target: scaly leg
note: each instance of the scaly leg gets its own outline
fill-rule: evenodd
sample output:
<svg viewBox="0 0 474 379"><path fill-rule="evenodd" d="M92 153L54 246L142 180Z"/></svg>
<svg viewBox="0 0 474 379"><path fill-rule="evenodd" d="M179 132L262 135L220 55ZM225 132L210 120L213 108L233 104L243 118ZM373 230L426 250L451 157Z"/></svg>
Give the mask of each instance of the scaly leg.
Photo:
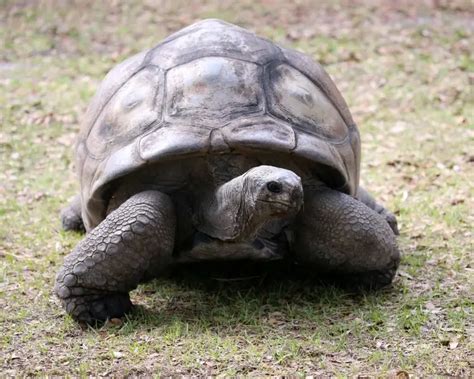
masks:
<svg viewBox="0 0 474 379"><path fill-rule="evenodd" d="M62 225L63 229L67 231L71 230L84 232L85 230L81 214L81 197L78 193L73 199L68 206L64 208L61 212L61 217Z"/></svg>
<svg viewBox="0 0 474 379"><path fill-rule="evenodd" d="M132 196L117 209L109 214L104 221L89 233L65 259L56 279L55 291L67 312L76 320L92 323L114 317L120 317L132 308L128 293L141 282L157 275L171 263L174 240L176 218L172 202L168 196L156 191L145 191Z"/></svg>
<svg viewBox="0 0 474 379"><path fill-rule="evenodd" d="M400 256L394 233L384 218L361 202L340 192L328 189L323 189L305 195L304 210L297 223L295 241L292 250L296 260L314 272L332 273L342 276L351 283L376 288L389 284L393 279L400 260Z"/></svg>

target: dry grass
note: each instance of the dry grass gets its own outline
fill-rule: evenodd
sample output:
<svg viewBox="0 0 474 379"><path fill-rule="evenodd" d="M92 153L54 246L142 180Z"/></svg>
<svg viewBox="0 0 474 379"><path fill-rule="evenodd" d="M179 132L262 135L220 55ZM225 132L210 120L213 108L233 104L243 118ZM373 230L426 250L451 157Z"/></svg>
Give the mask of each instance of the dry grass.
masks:
<svg viewBox="0 0 474 379"><path fill-rule="evenodd" d="M178 374L251 375L277 374L382 375L472 375L473 355L473 182L474 141L473 120L474 47L473 11L471 2L318 2L300 1L295 4L268 0L257 3L250 1L169 2L165 1L62 2L0 1L0 84L1 127L0 136L0 368L4 375L66 374L75 375ZM132 298L141 308L121 325L110 324L99 330L82 329L65 316L52 292L53 278L62 260L82 236L60 231L58 211L77 190L72 161L72 143L87 103L105 73L122 59L154 44L174 30L205 17L217 17L243 25L282 44L306 51L325 65L350 105L363 137L363 183L400 217L403 261L393 287L376 294L353 295L334 288L282 277L247 283L219 283L189 276L157 281L137 289Z"/></svg>

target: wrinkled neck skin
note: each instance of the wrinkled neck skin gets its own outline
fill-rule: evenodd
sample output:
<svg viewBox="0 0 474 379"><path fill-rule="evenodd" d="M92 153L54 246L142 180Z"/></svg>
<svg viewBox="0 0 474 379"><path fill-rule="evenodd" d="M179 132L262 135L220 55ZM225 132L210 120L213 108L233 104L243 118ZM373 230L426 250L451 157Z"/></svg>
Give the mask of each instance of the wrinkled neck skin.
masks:
<svg viewBox="0 0 474 379"><path fill-rule="evenodd" d="M291 171L271 166L258 166L216 188L214 192L202 201L199 214L198 230L214 238L229 242L252 241L263 227L271 221L290 219L296 216L302 205L303 199L303 192L300 178ZM271 181L279 193L271 192L268 185Z"/></svg>
<svg viewBox="0 0 474 379"><path fill-rule="evenodd" d="M204 203L202 208L200 230L212 237L225 241L237 241L251 238L251 231L258 230L262 223L264 222L263 217L255 217L252 211L254 207L252 195L246 186L245 175L233 179L217 188L215 192L208 201Z"/></svg>

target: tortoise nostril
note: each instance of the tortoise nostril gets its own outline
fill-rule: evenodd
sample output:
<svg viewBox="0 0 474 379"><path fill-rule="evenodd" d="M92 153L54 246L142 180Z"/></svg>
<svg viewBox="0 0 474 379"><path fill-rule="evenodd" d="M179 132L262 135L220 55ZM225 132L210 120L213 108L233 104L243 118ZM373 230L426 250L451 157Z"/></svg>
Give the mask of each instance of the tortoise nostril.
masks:
<svg viewBox="0 0 474 379"><path fill-rule="evenodd" d="M282 191L282 187L281 183L275 181L271 181L267 183L267 188L270 192L275 193L281 193Z"/></svg>

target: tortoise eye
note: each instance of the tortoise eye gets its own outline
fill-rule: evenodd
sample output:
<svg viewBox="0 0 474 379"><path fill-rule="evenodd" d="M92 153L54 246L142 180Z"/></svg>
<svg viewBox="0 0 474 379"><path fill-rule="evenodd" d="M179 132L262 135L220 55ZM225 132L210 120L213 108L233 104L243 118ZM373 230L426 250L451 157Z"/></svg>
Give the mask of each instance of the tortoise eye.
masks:
<svg viewBox="0 0 474 379"><path fill-rule="evenodd" d="M273 181L271 181L267 183L267 188L270 192L275 193L281 193L282 191L282 186L279 182Z"/></svg>

